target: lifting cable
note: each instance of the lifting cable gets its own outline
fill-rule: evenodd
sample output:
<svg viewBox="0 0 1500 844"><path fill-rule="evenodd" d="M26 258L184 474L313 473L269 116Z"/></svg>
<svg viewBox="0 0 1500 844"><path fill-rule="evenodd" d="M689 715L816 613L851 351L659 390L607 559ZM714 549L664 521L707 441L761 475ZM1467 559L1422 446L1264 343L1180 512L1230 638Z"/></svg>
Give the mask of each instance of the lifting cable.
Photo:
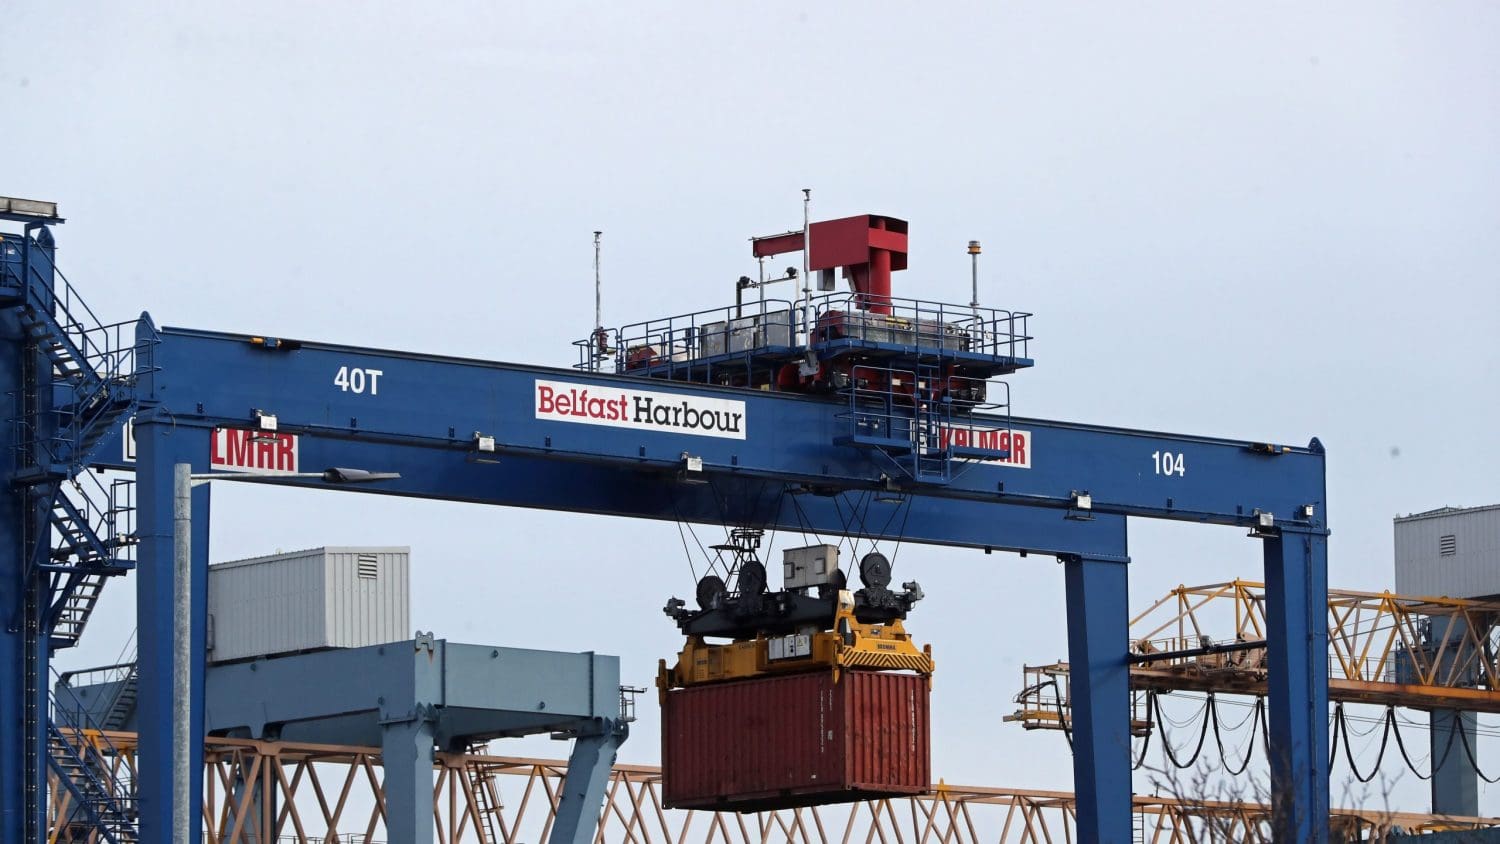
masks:
<svg viewBox="0 0 1500 844"><path fill-rule="evenodd" d="M1480 779L1489 784L1500 782L1500 774L1493 779L1486 776L1479 766L1473 749L1467 737L1467 730L1463 728L1461 714L1457 730L1450 730L1450 739L1453 732L1457 732L1471 766L1476 774Z"/></svg>
<svg viewBox="0 0 1500 844"><path fill-rule="evenodd" d="M1146 712L1147 718L1147 727L1139 758L1132 764L1132 771L1139 770L1143 767L1149 752L1152 735L1155 731L1156 725L1152 713L1152 703L1156 695L1156 691L1148 691Z"/></svg>
<svg viewBox="0 0 1500 844"><path fill-rule="evenodd" d="M1202 752L1208 732L1209 724L1208 710L1213 705L1214 694L1209 691L1205 704L1204 712L1201 713L1202 725L1196 747L1190 759L1185 763L1181 762L1172 748L1171 742L1164 731L1162 745L1166 757L1179 769L1186 769L1194 765ZM1159 700L1153 697L1153 704L1158 720L1162 722L1171 723L1166 717L1161 707Z"/></svg>
<svg viewBox="0 0 1500 844"><path fill-rule="evenodd" d="M1226 772L1232 776L1238 776L1244 773L1254 755L1256 732L1253 723L1249 733L1249 738L1243 750L1242 761L1237 769L1230 764L1222 738L1217 701L1210 697L1210 715L1219 756ZM1256 717L1263 706L1263 699L1257 698L1255 708L1237 725L1229 730L1233 733Z"/></svg>
<svg viewBox="0 0 1500 844"><path fill-rule="evenodd" d="M668 497L672 507L676 524L684 549L694 583L699 579L693 561L693 556L687 542L687 533L691 533L695 542L698 546L700 553L708 564L710 572L713 567L713 560L710 556L693 529L691 523L686 521L682 516L678 506L675 493L669 489ZM683 530L686 525L686 534Z"/></svg>
<svg viewBox="0 0 1500 844"><path fill-rule="evenodd" d="M841 549L847 540L851 559L857 561L859 556L858 543L858 538L850 529L855 519L859 518L863 528L863 519L859 517L858 512L860 505L857 499L850 502L850 513L846 515L841 500L843 493L831 497L842 527L841 534L839 538L839 545Z"/></svg>
<svg viewBox="0 0 1500 844"><path fill-rule="evenodd" d="M798 530L802 537L805 544L812 544L809 536L810 526L810 522L802 508L797 494L791 494L791 500L798 522ZM811 535L817 538L821 538L814 530ZM783 495L787 494L784 490Z"/></svg>
<svg viewBox="0 0 1500 844"><path fill-rule="evenodd" d="M1364 785L1371 782L1378 773L1387 748L1391 731L1391 726L1389 716L1383 723L1383 730L1377 758L1366 776L1362 775L1356 765L1349 734L1348 721L1343 702L1335 704L1335 730L1343 733L1343 741L1346 761L1355 779Z"/></svg>
<svg viewBox="0 0 1500 844"><path fill-rule="evenodd" d="M1070 718L1066 714L1063 707L1061 695L1057 693L1057 680L1050 680L1034 687L1038 693L1049 686L1054 689L1053 701L1057 716L1058 723L1064 735L1071 753L1074 749ZM1151 705L1155 698L1156 692L1148 692L1147 718L1149 726L1144 738L1139 757L1132 764L1132 770L1140 770L1144 765L1148 756L1151 743L1151 737L1155 730L1155 722L1152 718ZM1164 735L1163 742L1167 740Z"/></svg>
<svg viewBox="0 0 1500 844"><path fill-rule="evenodd" d="M1050 685L1054 690L1054 702L1059 724L1063 731L1071 753L1074 749L1070 718L1065 715L1062 702L1062 697L1058 690L1058 686L1055 679L1037 686L1038 691Z"/></svg>
<svg viewBox="0 0 1500 844"><path fill-rule="evenodd" d="M1429 752L1429 772L1424 776L1417 768L1410 756L1405 746L1399 723L1395 719L1393 708L1388 708L1387 717L1394 727L1397 746L1405 763L1410 771L1420 780L1430 780L1437 769L1441 768L1446 761L1454 746L1454 734L1450 732L1441 760L1434 759Z"/></svg>
<svg viewBox="0 0 1500 844"><path fill-rule="evenodd" d="M1478 764L1476 756L1467 736L1467 732L1460 724L1458 729L1449 729L1446 743L1440 758L1435 758L1429 753L1429 772L1424 776L1418 771L1405 746L1401 731L1399 720L1396 716L1394 707L1388 707L1386 719L1396 738L1398 748L1408 768L1421 780L1430 780L1438 770L1444 767L1455 745L1455 735L1462 745L1469 764L1479 778L1490 784L1500 783L1500 776L1493 778L1487 777Z"/></svg>

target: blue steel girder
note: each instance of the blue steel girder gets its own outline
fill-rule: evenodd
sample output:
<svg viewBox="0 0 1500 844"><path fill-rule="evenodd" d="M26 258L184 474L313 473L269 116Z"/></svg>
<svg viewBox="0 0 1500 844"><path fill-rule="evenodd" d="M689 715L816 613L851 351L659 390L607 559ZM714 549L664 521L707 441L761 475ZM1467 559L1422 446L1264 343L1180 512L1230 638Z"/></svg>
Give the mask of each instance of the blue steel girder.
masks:
<svg viewBox="0 0 1500 844"><path fill-rule="evenodd" d="M787 394L680 384L631 376L582 374L569 370L402 353L307 342L252 343L249 336L166 328L155 351L155 371L141 375L142 393L177 420L249 427L255 410L278 415L282 429L310 435L469 452L476 432L494 437L500 459L529 457L675 472L686 455L702 458L705 474L838 489L875 489L889 470L863 450L834 443L848 429L847 408L833 400ZM1254 525L1257 513L1271 513L1277 524L1320 526L1324 509L1324 453L1316 439L1307 448L1024 418L1005 420L961 416L954 422L1020 432L1009 462L971 462L948 483L907 486L924 496L1071 509L1075 492L1091 495L1093 512L1237 525ZM581 416L540 413L543 389L580 398L629 400L620 412L632 416L643 398L660 407L688 398L716 400L741 413L739 436L726 437L679 433L668 427L580 424Z"/></svg>
<svg viewBox="0 0 1500 844"><path fill-rule="evenodd" d="M1316 711L1327 695L1312 678L1320 672L1316 644L1298 635L1322 597L1326 547L1300 537L1325 535L1324 453L1317 440L1303 448L1020 418L969 423L1012 431L1009 463L971 463L945 483L908 484L892 495L878 454L835 442L850 431L846 405L831 399L673 383L652 379L179 329L156 330L143 318L140 347L152 349L139 375L142 402L140 467L125 458L130 441L101 443L98 462L139 470L142 512L138 597L141 625L142 831L165 830L168 785L170 673L171 526L168 483L173 463L188 462L198 472L214 469L215 428L253 429L258 414L275 414L279 434L298 434L297 469L306 472L341 466L400 473L401 478L356 488L365 492L627 516L903 538L907 541L1057 554L1069 565L1070 648L1090 675L1073 681L1092 696L1086 724L1075 724L1087 746L1074 758L1082 821L1099 841L1127 840L1129 832L1129 734L1123 594L1127 515L1245 526L1268 514L1293 537L1266 554L1269 603L1281 634L1282 666L1271 684L1273 735L1273 790L1286 796L1276 824L1289 840L1325 840L1327 795L1326 732L1318 732ZM717 435L682 432L686 410L723 414ZM193 596L195 687L201 690L203 613L201 593ZM193 520L195 579L206 572L206 520ZM604 418L585 424L556 403L561 394ZM669 411L643 422L634 416L643 402ZM702 475L684 476L686 457L702 460ZM194 733L201 734L201 693L195 693ZM476 435L494 438L494 452L476 450ZM851 522L854 501L863 502L864 520ZM1077 495L1092 497L1090 512L1082 512Z"/></svg>

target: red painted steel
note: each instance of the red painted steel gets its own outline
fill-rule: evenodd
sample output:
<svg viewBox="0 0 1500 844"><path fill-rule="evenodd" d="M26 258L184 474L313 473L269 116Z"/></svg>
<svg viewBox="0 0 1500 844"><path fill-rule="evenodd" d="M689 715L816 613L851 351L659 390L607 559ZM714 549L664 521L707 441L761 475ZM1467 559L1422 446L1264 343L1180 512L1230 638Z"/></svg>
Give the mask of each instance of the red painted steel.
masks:
<svg viewBox="0 0 1500 844"><path fill-rule="evenodd" d="M891 273L907 268L908 223L898 218L868 214L812 223L811 228L811 252L808 263L811 271L840 268L847 268L853 289L858 293L860 306L874 313L890 314ZM752 240L752 253L758 257L768 257L789 252L801 251L804 245L801 230Z"/></svg>
<svg viewBox="0 0 1500 844"><path fill-rule="evenodd" d="M926 793L931 781L928 677L890 672L848 671L836 683L831 672L779 676L671 690L665 697L662 728L663 802L669 808L703 808L754 811Z"/></svg>

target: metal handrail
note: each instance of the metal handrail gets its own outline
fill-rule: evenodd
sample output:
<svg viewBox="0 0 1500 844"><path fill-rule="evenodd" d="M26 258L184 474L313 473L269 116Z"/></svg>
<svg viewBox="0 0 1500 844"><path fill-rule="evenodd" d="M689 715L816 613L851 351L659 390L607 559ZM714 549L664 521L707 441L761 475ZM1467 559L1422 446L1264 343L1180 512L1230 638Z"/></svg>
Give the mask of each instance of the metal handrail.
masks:
<svg viewBox="0 0 1500 844"><path fill-rule="evenodd" d="M1033 313L898 297L882 297L882 305L888 306L890 314L877 313L864 309L864 297L854 293L838 293L813 298L814 319L813 324L814 345L839 338L831 337L830 332L837 327L852 325L863 328L866 335L906 325L901 342L919 349L932 349L936 352L963 351L972 354L1021 358L1028 358L1029 320ZM966 346L958 349L951 348L950 343Z"/></svg>
<svg viewBox="0 0 1500 844"><path fill-rule="evenodd" d="M48 695L53 711L48 725L49 731L73 751L82 765L82 771L121 822L128 822L130 808L135 801L133 790L117 775L108 772L102 777L96 772L95 764L100 771L110 772L107 757L117 757L123 752L112 743L107 733L94 722L87 709L74 693L71 687L63 683L57 671L53 668L51 675L55 681ZM60 715L70 715L68 731L59 727ZM72 707L56 693L60 687L71 700ZM127 766L121 768L121 772L130 772ZM88 750L94 751L92 761Z"/></svg>
<svg viewBox="0 0 1500 844"><path fill-rule="evenodd" d="M739 305L730 305L627 324L618 328L596 329L589 338L573 342L580 351L580 361L574 368L593 372L606 371L606 361L614 360L613 371L619 372L661 364L668 365L729 353L730 340L736 321L758 318L763 326L768 316L786 314L788 347L795 346L795 314L790 300L766 299ZM704 354L707 338L723 337L723 353Z"/></svg>

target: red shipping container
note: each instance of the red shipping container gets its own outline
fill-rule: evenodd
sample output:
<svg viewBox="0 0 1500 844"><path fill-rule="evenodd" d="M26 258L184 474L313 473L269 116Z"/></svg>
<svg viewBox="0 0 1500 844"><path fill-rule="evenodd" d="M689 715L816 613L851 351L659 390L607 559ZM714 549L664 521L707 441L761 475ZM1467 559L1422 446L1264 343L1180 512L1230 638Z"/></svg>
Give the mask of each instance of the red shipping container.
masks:
<svg viewBox="0 0 1500 844"><path fill-rule="evenodd" d="M662 728L663 798L666 807L754 811L926 793L930 785L929 682L926 676L872 671L845 671L838 683L828 671L704 685L670 690L665 697Z"/></svg>

